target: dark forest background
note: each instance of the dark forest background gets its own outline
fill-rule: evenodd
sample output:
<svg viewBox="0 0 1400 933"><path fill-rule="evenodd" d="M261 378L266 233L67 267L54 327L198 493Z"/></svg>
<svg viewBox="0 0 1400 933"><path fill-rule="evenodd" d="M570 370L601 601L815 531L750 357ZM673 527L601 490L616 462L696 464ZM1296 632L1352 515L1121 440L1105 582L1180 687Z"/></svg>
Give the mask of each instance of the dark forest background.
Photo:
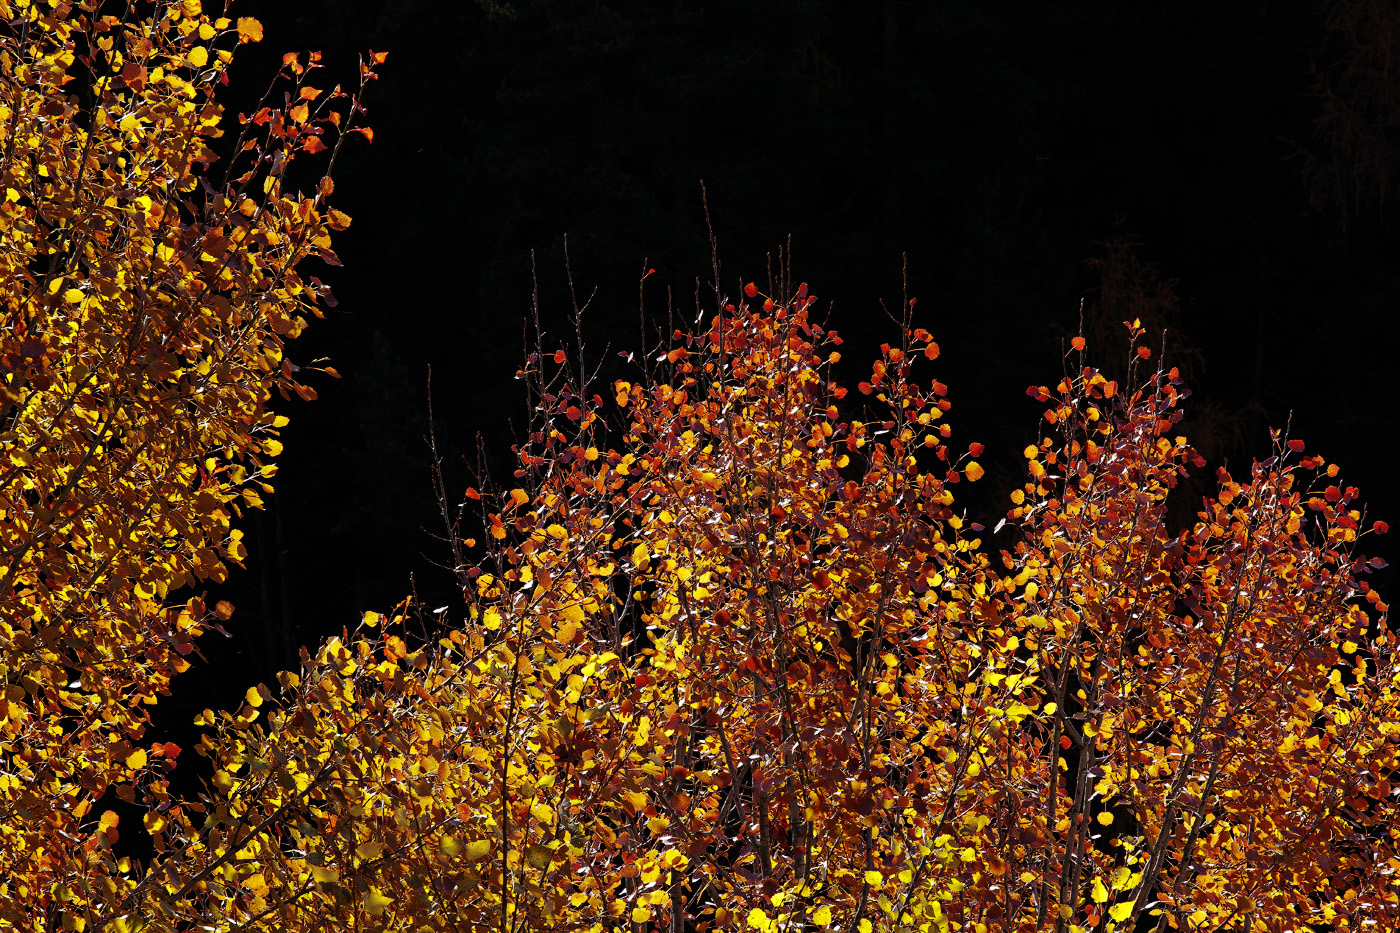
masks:
<svg viewBox="0 0 1400 933"><path fill-rule="evenodd" d="M237 604L231 639L204 643L210 666L184 677L158 717L179 732L200 707L224 705L294 663L297 650L416 590L426 605L456 608L429 477L427 375L451 493L462 490L480 438L495 475L508 478L513 427L525 419L518 369L535 259L548 348L565 339L568 301L563 242L581 299L597 289L584 321L590 361L640 349L639 276L652 267L643 295L650 321L714 306L701 180L705 182L727 292L767 274L789 242L792 274L824 299L854 377L869 348L897 334L879 305L898 306L905 286L944 351L933 372L951 387L955 438L986 443L988 476L964 503L990 525L1002 510L1041 412L1024 387L1057 380L1083 304L1091 359L1113 374L1127 361L1125 318L1142 317L1195 388L1186 431L1212 462L1241 473L1268 448L1267 427L1287 425L1363 490L1371 518L1400 519L1395 484L1397 405L1393 382L1400 284L1395 181L1400 104L1400 7L1376 0L1131 3L851 0L467 0L243 0L234 12L262 19L267 40L240 53L228 104L249 111L284 50L322 50L328 84L353 81L359 49L390 53L369 99L374 145L351 145L336 173L338 203L355 221L336 243L345 268L313 271L331 282L341 303L291 348L299 361L330 356L344 378L315 380L319 401L283 403L286 453L268 511L245 517L251 556L218 595ZM1181 493L1180 520L1189 520L1204 484ZM1368 552L1390 555L1390 541L1368 538Z"/></svg>

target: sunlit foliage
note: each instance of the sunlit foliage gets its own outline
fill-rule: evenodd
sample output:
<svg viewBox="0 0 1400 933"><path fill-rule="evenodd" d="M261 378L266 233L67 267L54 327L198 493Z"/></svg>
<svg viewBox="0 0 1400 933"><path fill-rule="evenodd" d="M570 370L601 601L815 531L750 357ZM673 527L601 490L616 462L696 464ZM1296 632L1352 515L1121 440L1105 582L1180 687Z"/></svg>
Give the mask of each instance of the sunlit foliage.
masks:
<svg viewBox="0 0 1400 933"><path fill-rule="evenodd" d="M1396 927L1398 683L1384 605L1364 583L1362 516L1336 468L1279 433L1273 456L1235 477L1221 469L1191 528L1169 527L1166 502L1186 474L1205 465L1177 429L1185 393L1177 370L1153 370L1140 321L1126 327L1133 360L1120 384L1085 363L1078 336L1059 385L1030 388L1045 416L1004 523L989 532L955 509L954 491L983 477L982 445L954 443L934 338L907 317L850 395L833 377L841 339L815 319L807 286L750 287L692 331L676 330L640 373L595 389L581 348L535 351L522 371L533 413L511 482L440 497L463 603L430 613L410 602L303 653L301 669L249 688L240 709L199 715L213 780L198 799L177 799L167 781L180 750L148 734L145 711L187 664L196 637L232 612L186 596L244 556L234 519L265 490L282 420L267 408L275 391L308 393L281 352L326 291L296 270L349 221L328 207L329 175L307 196L283 182L292 158L338 147L360 100L305 84L316 59L285 58L283 103L248 117L226 181L208 173L222 113L209 97L236 43L261 37L255 21L207 17L193 0L108 18L79 5L0 3L16 26L0 52L4 155L3 508L0 926L17 930L567 930L1274 931ZM122 826L96 804L109 790L143 807L156 854L149 864L113 853Z"/></svg>
<svg viewBox="0 0 1400 933"><path fill-rule="evenodd" d="M237 45L262 37L258 21L205 14L196 0L147 4L6 2L0 4L0 268L0 675L5 683L0 705L0 922L25 930L54 929L64 916L94 922L93 901L127 884L120 867L104 855L117 835L115 814L99 816L92 807L108 791L149 806L148 826L171 818L166 777L180 750L147 735L148 710L188 662L197 635L228 618L229 606L208 607L196 593L246 556L235 518L269 489L282 418L266 407L273 392L306 394L282 348L330 293L297 269L310 256L334 263L329 234L350 221L326 202L333 186L327 173L309 196L283 184L297 157L339 147L358 102L338 90L322 94L306 83L315 62L288 56L274 106L243 120L236 144L224 145L224 109L214 99Z"/></svg>
<svg viewBox="0 0 1400 933"><path fill-rule="evenodd" d="M569 355L534 356L539 415L513 488L466 498L484 504L480 561L460 561L466 618L412 647L394 621L369 614L359 632L330 641L276 688L254 687L238 714L204 714L217 775L202 818L157 826L166 860L137 884L131 910L225 928L556 929L1301 930L1320 922L1354 926L1396 918L1393 770L1400 725L1382 606L1358 580L1356 494L1291 439L1241 483L1223 472L1195 527L1175 535L1164 524L1166 496L1198 458L1173 431L1183 393L1172 372L1149 373L1133 393L1080 366L1056 388L1034 387L1053 435L1026 449L1027 482L1011 496L1018 544L989 560L980 531L953 511L953 490L983 469L951 445L945 386L914 373L939 351L922 329L887 347L860 388L867 414L851 419L829 372L839 338L811 322L805 292L783 302L729 308L702 333L678 336L655 377L586 399L569 387ZM619 418L616 448L600 444L608 418Z"/></svg>

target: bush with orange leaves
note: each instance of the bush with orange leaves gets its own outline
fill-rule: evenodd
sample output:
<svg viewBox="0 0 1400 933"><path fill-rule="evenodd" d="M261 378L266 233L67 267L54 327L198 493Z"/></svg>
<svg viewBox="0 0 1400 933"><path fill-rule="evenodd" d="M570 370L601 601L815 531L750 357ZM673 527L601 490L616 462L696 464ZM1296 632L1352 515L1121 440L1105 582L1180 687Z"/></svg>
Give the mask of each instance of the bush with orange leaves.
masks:
<svg viewBox="0 0 1400 933"><path fill-rule="evenodd" d="M274 390L301 391L281 350L324 289L295 271L346 219L327 207L328 179L309 197L283 190L286 161L338 143L360 100L311 90L301 58L284 62L296 92L243 124L244 175L201 189L221 113L209 97L235 43L261 34L256 22L207 17L195 0L153 3L105 17L88 4L0 1L0 15L16 24L0 50L5 203L0 207L4 448L0 583L0 930L575 930L1280 931L1398 926L1395 774L1400 707L1385 606L1365 584L1360 513L1335 468L1281 435L1274 456L1237 478L1223 473L1192 529L1170 532L1165 502L1199 458L1176 432L1184 393L1177 373L1129 371L1121 387L1079 359L1057 387L1035 387L1051 435L1026 449L1027 482L1012 494L1014 546L996 555L953 506L957 485L981 478L980 445L954 448L931 335L907 322L850 398L833 380L838 336L813 321L807 288L753 287L692 334L676 333L656 367L594 395L580 353L537 351L525 372L534 416L511 489L475 491L482 541L466 538L439 481L464 606L422 638L404 630L411 604L304 653L300 670L249 688L240 710L200 715L213 781L200 797L181 800L167 784L178 750L148 733L144 708L166 692L198 635L230 612L178 597L244 556L233 522L271 474ZM109 788L140 806L157 854L149 864L116 855L117 815L94 806Z"/></svg>
<svg viewBox="0 0 1400 933"><path fill-rule="evenodd" d="M1081 364L1057 388L1035 387L1055 434L1026 450L1028 481L1012 495L1016 547L989 558L979 533L953 510L953 491L982 469L951 446L944 385L918 373L938 351L927 333L909 327L872 367L862 420L841 417L843 390L829 377L838 338L808 317L813 299L803 289L763 307L729 306L701 332L677 337L656 372L599 396L579 391L567 353L533 356L536 417L511 490L466 493L481 509L482 542L452 536L467 609L433 641L409 645L393 620L367 615L367 627L325 645L277 689L254 688L238 715L205 713L217 790L201 803L214 829L170 824L160 838L184 880L172 896L170 861L155 867L130 904L145 917L179 916L215 929L784 930L1296 930L1396 922L1394 773L1400 709L1384 606L1361 580L1359 517L1334 468L1280 436L1277 454L1239 481L1223 472L1194 529L1169 534L1164 501L1198 458L1174 430L1183 393L1173 372L1151 372L1130 392Z"/></svg>

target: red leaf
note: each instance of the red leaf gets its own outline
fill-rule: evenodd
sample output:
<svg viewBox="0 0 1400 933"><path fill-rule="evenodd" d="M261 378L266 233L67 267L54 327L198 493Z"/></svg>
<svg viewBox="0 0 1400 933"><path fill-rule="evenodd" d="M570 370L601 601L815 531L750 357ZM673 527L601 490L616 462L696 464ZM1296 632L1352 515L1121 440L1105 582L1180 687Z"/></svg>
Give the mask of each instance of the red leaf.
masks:
<svg viewBox="0 0 1400 933"><path fill-rule="evenodd" d="M1150 359L1152 351L1147 347L1139 347L1137 352L1139 357L1145 360Z"/></svg>
<svg viewBox="0 0 1400 933"><path fill-rule="evenodd" d="M981 443L975 442L970 444L968 449L971 456L976 457L981 456L984 450L984 445Z"/></svg>
<svg viewBox="0 0 1400 933"><path fill-rule="evenodd" d="M750 298L755 297L757 293L757 289L755 284L751 282L744 286L744 293Z"/></svg>
<svg viewBox="0 0 1400 933"><path fill-rule="evenodd" d="M1305 447L1304 441L1300 439L1292 439L1288 441L1288 446L1292 451L1301 452Z"/></svg>

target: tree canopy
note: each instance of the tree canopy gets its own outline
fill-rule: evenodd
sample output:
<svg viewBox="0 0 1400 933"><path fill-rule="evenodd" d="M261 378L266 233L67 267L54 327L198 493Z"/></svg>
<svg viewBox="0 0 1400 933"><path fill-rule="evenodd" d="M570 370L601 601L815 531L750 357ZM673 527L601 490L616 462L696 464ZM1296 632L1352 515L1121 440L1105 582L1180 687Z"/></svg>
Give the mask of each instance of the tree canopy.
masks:
<svg viewBox="0 0 1400 933"><path fill-rule="evenodd" d="M1385 604L1369 586L1361 544L1387 527L1364 519L1338 468L1284 430L1246 471L1196 479L1205 496L1184 528L1169 511L1205 462L1182 433L1183 375L1154 356L1142 320L1124 321L1118 362L1097 366L1073 336L1057 384L1029 388L1044 413L1002 526L989 532L953 498L985 476L983 444L955 441L940 347L905 298L869 369L849 388L839 376L842 340L786 269L728 299L715 261L711 307L614 378L591 369L579 307L568 346L537 334L519 375L531 412L507 483L483 477L458 494L437 461L433 475L458 602L435 608L410 599L312 647L273 683L250 684L237 708L197 716L210 779L201 790L172 784L192 756L152 728L150 712L197 656L199 635L239 623L232 605L206 603L207 587L247 556L238 522L271 489L282 398L311 396L283 347L334 299L304 263L337 261L330 240L350 219L330 205L334 160L356 123L382 53L365 57L356 90L315 88L318 57L286 55L267 96L223 152L223 110L212 100L238 45L262 38L257 20L209 16L196 0L161 0L107 16L99 4L0 2L13 30L0 53L2 175L0 587L0 928L28 931L617 930L1297 931L1398 925L1400 681ZM139 830L153 841L148 859L123 852L122 835Z"/></svg>

